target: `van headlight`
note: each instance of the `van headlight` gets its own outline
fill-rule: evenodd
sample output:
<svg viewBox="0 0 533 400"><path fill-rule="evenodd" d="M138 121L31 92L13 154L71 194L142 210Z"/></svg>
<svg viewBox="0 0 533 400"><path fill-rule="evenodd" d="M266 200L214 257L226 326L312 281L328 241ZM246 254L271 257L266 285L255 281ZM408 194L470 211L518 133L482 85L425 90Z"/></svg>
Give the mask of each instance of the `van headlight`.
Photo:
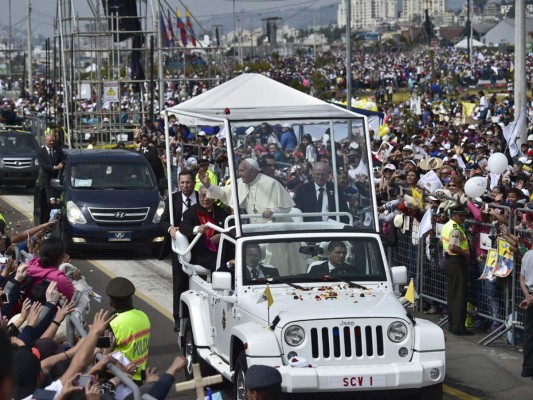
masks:
<svg viewBox="0 0 533 400"><path fill-rule="evenodd" d="M159 223L161 219L161 215L163 214L165 207L165 203L164 201L160 201L153 218L152 223Z"/></svg>
<svg viewBox="0 0 533 400"><path fill-rule="evenodd" d="M66 207L67 220L73 225L76 224L84 224L87 222L81 211L77 205L72 201L68 201Z"/></svg>
<svg viewBox="0 0 533 400"><path fill-rule="evenodd" d="M298 346L304 341L305 337L305 332L303 328L297 325L293 325L293 326L288 327L286 331L285 332L284 337L287 344L291 346Z"/></svg>
<svg viewBox="0 0 533 400"><path fill-rule="evenodd" d="M407 327L404 323L400 322L394 322L389 326L388 330L387 335L388 333L388 338L393 342L399 343L400 342L404 340L407 336L408 331Z"/></svg>

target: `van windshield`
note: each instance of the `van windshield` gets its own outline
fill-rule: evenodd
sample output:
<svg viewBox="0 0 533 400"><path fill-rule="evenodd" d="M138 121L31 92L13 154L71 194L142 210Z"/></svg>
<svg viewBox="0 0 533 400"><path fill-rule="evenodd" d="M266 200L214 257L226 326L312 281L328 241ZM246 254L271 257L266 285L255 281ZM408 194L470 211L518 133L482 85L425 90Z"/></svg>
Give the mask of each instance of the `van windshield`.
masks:
<svg viewBox="0 0 533 400"><path fill-rule="evenodd" d="M4 152L36 152L36 141L31 135L14 133L7 133L5 134L0 134L0 150Z"/></svg>
<svg viewBox="0 0 533 400"><path fill-rule="evenodd" d="M93 162L89 163L80 163L72 164L69 173L71 183L71 187L81 189L104 190L116 189L117 190L133 190L151 188L155 186L154 180L149 166L140 163L106 162L96 163Z"/></svg>

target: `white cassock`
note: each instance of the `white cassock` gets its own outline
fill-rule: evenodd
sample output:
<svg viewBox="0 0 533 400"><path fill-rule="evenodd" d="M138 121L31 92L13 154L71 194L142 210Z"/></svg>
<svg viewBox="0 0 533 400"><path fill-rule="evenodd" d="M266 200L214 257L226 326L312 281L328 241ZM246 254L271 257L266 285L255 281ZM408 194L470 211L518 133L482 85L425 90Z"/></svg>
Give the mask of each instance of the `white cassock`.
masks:
<svg viewBox="0 0 533 400"><path fill-rule="evenodd" d="M240 177L237 181L239 208L245 209L247 214L262 214L263 210L270 209L274 213L289 213L291 209L295 204L288 191L276 180L259 172L255 179L249 184L243 183ZM302 273L306 273L306 265L305 258L299 252L299 244L294 242L289 244L285 243L274 243L268 244L263 252L263 262L278 268L280 275L289 275ZM207 190L207 197L218 199L228 206L234 208L232 200L232 193L231 186L219 186L211 185ZM265 223L270 221L262 218L251 218L250 223ZM276 221L293 221L290 217L284 218L276 217Z"/></svg>

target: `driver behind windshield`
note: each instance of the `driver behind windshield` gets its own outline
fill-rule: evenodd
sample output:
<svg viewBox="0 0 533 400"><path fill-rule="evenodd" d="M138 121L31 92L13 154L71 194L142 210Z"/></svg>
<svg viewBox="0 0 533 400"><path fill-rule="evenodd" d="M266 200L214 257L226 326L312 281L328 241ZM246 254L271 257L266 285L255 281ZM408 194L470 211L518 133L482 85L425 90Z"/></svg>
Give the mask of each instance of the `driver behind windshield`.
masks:
<svg viewBox="0 0 533 400"><path fill-rule="evenodd" d="M325 275L349 275L354 270L351 266L345 263L347 252L347 248L344 242L340 241L333 241L329 243L327 250L328 252L328 261L324 261L323 263L312 266L308 274Z"/></svg>
<svg viewBox="0 0 533 400"><path fill-rule="evenodd" d="M245 259L246 265L243 269L243 274L244 282L249 282L250 280L263 279L274 277L278 277L279 275L278 269L274 267L265 265L260 263L262 257L262 253L259 244L251 244L246 247L245 254Z"/></svg>

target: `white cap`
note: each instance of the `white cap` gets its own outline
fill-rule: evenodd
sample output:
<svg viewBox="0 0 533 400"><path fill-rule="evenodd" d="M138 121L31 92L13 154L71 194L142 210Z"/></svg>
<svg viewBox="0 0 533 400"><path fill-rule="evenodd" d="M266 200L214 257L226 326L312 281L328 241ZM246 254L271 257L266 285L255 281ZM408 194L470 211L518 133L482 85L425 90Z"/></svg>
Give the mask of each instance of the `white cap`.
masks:
<svg viewBox="0 0 533 400"><path fill-rule="evenodd" d="M487 130L486 133L487 136L490 136L494 133L490 130Z"/></svg>
<svg viewBox="0 0 533 400"><path fill-rule="evenodd" d="M286 128L291 128L291 124L287 123L285 123L281 125L283 126L281 127Z"/></svg>
<svg viewBox="0 0 533 400"><path fill-rule="evenodd" d="M472 124L471 123L468 127L468 129L475 130L476 130L476 126Z"/></svg>
<svg viewBox="0 0 533 400"><path fill-rule="evenodd" d="M413 149L411 145L405 145L402 150L403 151L408 151L413 152Z"/></svg>
<svg viewBox="0 0 533 400"><path fill-rule="evenodd" d="M200 131L198 134L198 136L206 136L206 133L204 131Z"/></svg>
<svg viewBox="0 0 533 400"><path fill-rule="evenodd" d="M527 141L533 141L533 134L530 134L529 136L528 134Z"/></svg>
<svg viewBox="0 0 533 400"><path fill-rule="evenodd" d="M391 163L387 164L386 164L383 169L385 170L386 169L393 170L391 171L396 171L396 166L393 164L389 164Z"/></svg>
<svg viewBox="0 0 533 400"><path fill-rule="evenodd" d="M527 164L528 165L532 163L532 159L531 161L528 157L521 157L517 160L519 161L523 163L523 164Z"/></svg>

